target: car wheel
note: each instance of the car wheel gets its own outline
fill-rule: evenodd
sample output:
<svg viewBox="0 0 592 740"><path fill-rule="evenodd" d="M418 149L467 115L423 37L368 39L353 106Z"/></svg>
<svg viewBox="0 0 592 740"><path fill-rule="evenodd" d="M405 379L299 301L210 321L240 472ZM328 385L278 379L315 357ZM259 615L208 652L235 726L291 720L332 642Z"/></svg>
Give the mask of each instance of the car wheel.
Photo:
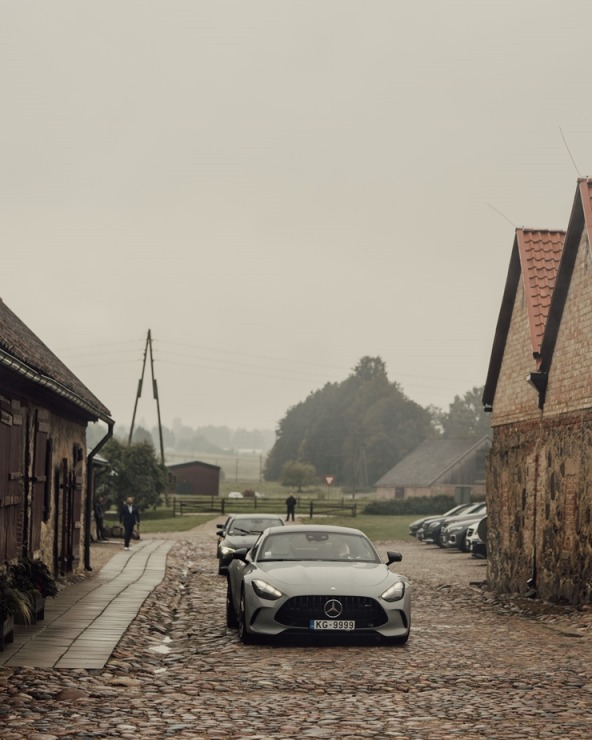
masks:
<svg viewBox="0 0 592 740"><path fill-rule="evenodd" d="M248 631L246 621L247 621L246 612L244 590L241 593L238 620L238 628L239 638L243 644L252 644L255 640L253 636Z"/></svg>
<svg viewBox="0 0 592 740"><path fill-rule="evenodd" d="M232 600L231 588L230 587L230 583L229 580L227 585L226 602L226 623L228 628L234 629L238 626L238 622L234 608Z"/></svg>

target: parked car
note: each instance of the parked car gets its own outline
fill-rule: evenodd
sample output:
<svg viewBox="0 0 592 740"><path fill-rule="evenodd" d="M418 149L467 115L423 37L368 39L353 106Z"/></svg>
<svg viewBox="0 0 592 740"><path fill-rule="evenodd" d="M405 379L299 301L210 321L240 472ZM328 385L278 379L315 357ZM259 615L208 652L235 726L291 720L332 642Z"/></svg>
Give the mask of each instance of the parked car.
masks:
<svg viewBox="0 0 592 740"><path fill-rule="evenodd" d="M409 524L409 536L416 536L419 529L423 527L430 521L447 516L451 516L462 513L466 509L472 506L472 504L461 504L440 515L433 515L422 517L414 521Z"/></svg>
<svg viewBox="0 0 592 740"><path fill-rule="evenodd" d="M487 558L487 552L486 540L487 534L487 515L479 520L467 530L466 537L466 544L467 550L473 557Z"/></svg>
<svg viewBox="0 0 592 740"><path fill-rule="evenodd" d="M431 542L440 545L440 537L442 526L451 522L455 518L444 516L428 523L427 526L423 529L422 540L427 542ZM477 503L472 505L469 509L465 510L460 516L466 517L470 520L473 514L478 515L485 512L486 503Z"/></svg>
<svg viewBox="0 0 592 740"><path fill-rule="evenodd" d="M468 552L466 544L466 535L470 526L475 526L479 520L472 519L466 520L461 517L460 520L456 518L448 523L443 525L440 532L440 545L445 548L456 548L464 552Z"/></svg>
<svg viewBox="0 0 592 740"><path fill-rule="evenodd" d="M228 569L226 614L228 627L237 627L242 643L254 642L259 636L306 636L316 638L329 635L353 637L370 636L401 645L408 640L411 623L411 587L406 577L390 571L388 566L402 560L400 553L388 552L386 564L382 562L371 541L359 530L346 527L314 525L294 525L271 528L265 531L250 550L236 549Z"/></svg>
<svg viewBox="0 0 592 740"><path fill-rule="evenodd" d="M217 534L219 538L217 547L218 567L218 575L226 573L234 551L239 548L250 548L265 529L272 526L283 526L284 522L278 514L257 514L236 514L229 516L222 528L219 526Z"/></svg>
<svg viewBox="0 0 592 740"><path fill-rule="evenodd" d="M227 498L232 499L242 499L244 495L240 492L236 491L231 491L233 492L229 492Z"/></svg>

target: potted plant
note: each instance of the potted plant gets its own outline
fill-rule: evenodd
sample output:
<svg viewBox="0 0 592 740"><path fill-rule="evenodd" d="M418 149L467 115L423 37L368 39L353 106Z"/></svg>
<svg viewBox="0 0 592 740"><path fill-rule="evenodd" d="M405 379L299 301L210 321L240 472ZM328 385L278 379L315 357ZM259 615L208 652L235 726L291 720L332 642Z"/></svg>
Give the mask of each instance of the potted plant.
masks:
<svg viewBox="0 0 592 740"><path fill-rule="evenodd" d="M28 623L31 618L31 610L29 601L25 594L14 587L11 583L8 576L5 572L0 572L0 652L4 649L5 643L10 643L13 639L13 632L15 617L20 617L24 622Z"/></svg>
<svg viewBox="0 0 592 740"><path fill-rule="evenodd" d="M45 563L40 560L34 560L24 556L19 561L8 564L8 574L12 586L24 594L29 603L31 611L31 623L44 619L45 600L48 597L53 597L57 595L58 589L56 580ZM27 623L21 620L21 615L17 614L14 619L16 623Z"/></svg>

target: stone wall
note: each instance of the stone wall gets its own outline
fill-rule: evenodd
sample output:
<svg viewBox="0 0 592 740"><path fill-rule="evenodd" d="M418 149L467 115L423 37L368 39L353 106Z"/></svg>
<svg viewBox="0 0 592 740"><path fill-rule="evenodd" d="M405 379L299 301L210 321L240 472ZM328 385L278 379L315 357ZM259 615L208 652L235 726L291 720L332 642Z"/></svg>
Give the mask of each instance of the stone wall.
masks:
<svg viewBox="0 0 592 740"><path fill-rule="evenodd" d="M529 579L534 578L539 598L576 604L592 601L592 411L575 415L567 415L519 425L508 425L496 428L488 468L488 579L491 587L502 592L527 592Z"/></svg>

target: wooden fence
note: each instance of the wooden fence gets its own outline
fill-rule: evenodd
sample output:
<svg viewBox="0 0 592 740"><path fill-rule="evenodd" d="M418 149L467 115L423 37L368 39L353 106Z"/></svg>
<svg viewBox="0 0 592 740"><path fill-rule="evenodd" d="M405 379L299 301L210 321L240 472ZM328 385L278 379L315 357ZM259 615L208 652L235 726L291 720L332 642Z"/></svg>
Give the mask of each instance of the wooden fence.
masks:
<svg viewBox="0 0 592 740"><path fill-rule="evenodd" d="M232 499L210 496L208 497L174 497L172 502L173 516L180 516L199 513L254 513L258 512L286 514L286 507L284 498L252 498ZM353 517L357 516L357 502L346 502L344 498L336 502L307 500L298 501L295 513L301 517L329 516L333 515L348 514Z"/></svg>

